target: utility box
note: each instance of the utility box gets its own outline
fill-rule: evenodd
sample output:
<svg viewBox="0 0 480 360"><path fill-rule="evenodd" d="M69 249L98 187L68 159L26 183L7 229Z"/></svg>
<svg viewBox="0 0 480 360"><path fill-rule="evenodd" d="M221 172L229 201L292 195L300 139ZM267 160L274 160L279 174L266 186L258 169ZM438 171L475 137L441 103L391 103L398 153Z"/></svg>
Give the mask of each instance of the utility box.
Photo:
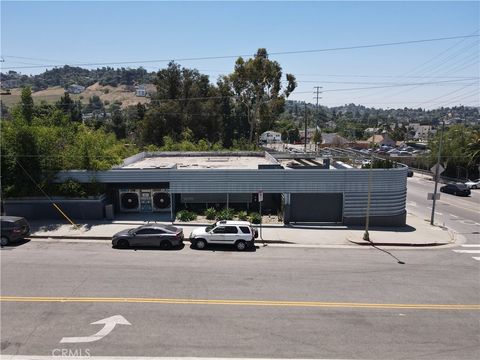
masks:
<svg viewBox="0 0 480 360"><path fill-rule="evenodd" d="M114 208L113 204L107 204L109 205L105 205L105 216L107 220L114 220Z"/></svg>

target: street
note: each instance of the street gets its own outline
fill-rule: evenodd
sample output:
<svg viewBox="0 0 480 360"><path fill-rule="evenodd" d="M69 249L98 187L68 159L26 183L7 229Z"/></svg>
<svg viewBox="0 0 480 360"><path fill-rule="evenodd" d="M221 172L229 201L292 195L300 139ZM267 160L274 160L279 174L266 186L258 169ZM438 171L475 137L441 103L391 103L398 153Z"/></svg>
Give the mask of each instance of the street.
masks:
<svg viewBox="0 0 480 360"><path fill-rule="evenodd" d="M33 241L14 247L1 249L2 310L2 354L55 356L64 355L118 356L215 357L393 359L407 358L426 359L472 359L480 357L478 261L453 252L451 248L388 250L406 264L401 265L391 256L374 248L330 249L260 247L254 252L240 253L223 249L199 251L186 247L180 250L115 250L106 242L83 242ZM115 315L122 315L131 325L118 324L111 332L96 341L85 343L60 343L64 337L87 337L102 330L102 325L90 324Z"/></svg>
<svg viewBox="0 0 480 360"><path fill-rule="evenodd" d="M470 197L460 197L444 193L440 193L439 188L445 184L438 183L438 190L441 196L440 200L436 202L435 217L435 224L445 226L453 230L464 237L468 243L473 243L480 244L480 189L472 189ZM416 175L415 177L408 178L407 187L407 211L430 221L432 206L432 200L427 200L427 193L433 193L435 183L428 178Z"/></svg>
<svg viewBox="0 0 480 360"><path fill-rule="evenodd" d="M454 246L422 248L376 248L351 245L334 248L258 246L255 251L240 253L228 248L217 248L201 251L190 249L188 241L183 249L165 251L156 249L118 250L112 248L110 242L99 240L35 240L1 249L1 302L2 358L11 359L42 359L78 356L136 356L191 357L378 359L480 359L480 251L478 211L480 192L474 190L471 197L461 198L444 194L437 203L435 223L455 230L458 244ZM407 210L424 219L430 219L431 203L425 195L433 190L433 182L416 175L408 180Z"/></svg>

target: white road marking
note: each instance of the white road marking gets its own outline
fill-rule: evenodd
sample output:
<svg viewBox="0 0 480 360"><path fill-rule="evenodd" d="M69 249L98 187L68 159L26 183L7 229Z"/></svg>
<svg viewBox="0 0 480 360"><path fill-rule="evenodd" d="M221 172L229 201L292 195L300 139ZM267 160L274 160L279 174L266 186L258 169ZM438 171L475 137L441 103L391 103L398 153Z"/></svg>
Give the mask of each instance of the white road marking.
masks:
<svg viewBox="0 0 480 360"><path fill-rule="evenodd" d="M407 202L407 206L417 207L417 203L412 201L408 201L410 202Z"/></svg>
<svg viewBox="0 0 480 360"><path fill-rule="evenodd" d="M460 246L462 247L480 247L480 244L464 244L462 245Z"/></svg>
<svg viewBox="0 0 480 360"><path fill-rule="evenodd" d="M476 254L480 254L480 250L453 250L454 252L459 253Z"/></svg>
<svg viewBox="0 0 480 360"><path fill-rule="evenodd" d="M63 337L59 343L85 343L97 341L108 335L115 327L117 324L126 325L131 325L123 316L119 315L115 315L95 322L90 323L93 325L100 324L104 324L104 327L94 335L85 337Z"/></svg>
<svg viewBox="0 0 480 360"><path fill-rule="evenodd" d="M478 261L480 261L480 257L474 257L472 258Z"/></svg>
<svg viewBox="0 0 480 360"><path fill-rule="evenodd" d="M449 215L454 218L459 218L459 216L452 214Z"/></svg>

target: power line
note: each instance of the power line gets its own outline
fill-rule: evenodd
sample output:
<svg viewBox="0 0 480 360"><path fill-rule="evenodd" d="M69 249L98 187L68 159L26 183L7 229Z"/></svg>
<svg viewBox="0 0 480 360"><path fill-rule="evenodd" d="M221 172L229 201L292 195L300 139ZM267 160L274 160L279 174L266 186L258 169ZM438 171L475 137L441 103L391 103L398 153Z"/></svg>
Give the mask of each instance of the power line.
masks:
<svg viewBox="0 0 480 360"><path fill-rule="evenodd" d="M449 40L470 38L480 36L475 34L468 35L445 37L424 39L393 42L351 46L329 48L305 50L270 52L269 56L313 53L337 51L382 47L423 43ZM125 61L111 62L85 63L77 63L76 66L94 66L117 65L123 65L145 63L154 63L176 61L174 62L187 61L214 60L219 59L228 59L242 57L253 56L250 54L244 54L240 55L209 56L203 57L179 58L148 60ZM4 70L21 69L26 69L48 67L55 67L59 65L55 64L42 64L44 65L29 66L11 67L3 68Z"/></svg>

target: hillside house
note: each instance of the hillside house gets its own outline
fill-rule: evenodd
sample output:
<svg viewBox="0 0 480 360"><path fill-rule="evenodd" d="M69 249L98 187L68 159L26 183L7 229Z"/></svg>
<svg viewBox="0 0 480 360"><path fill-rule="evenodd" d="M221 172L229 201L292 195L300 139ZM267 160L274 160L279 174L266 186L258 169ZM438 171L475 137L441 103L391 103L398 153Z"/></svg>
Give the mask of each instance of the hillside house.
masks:
<svg viewBox="0 0 480 360"><path fill-rule="evenodd" d="M82 93L85 89L85 87L77 84L73 84L73 85L68 86L67 91L68 93L73 94L78 94Z"/></svg>
<svg viewBox="0 0 480 360"><path fill-rule="evenodd" d="M396 142L392 139L390 138L386 132L383 133L378 135L374 135L368 139L367 138L367 142L372 143L379 146L385 145L390 146L395 146L396 144Z"/></svg>
<svg viewBox="0 0 480 360"><path fill-rule="evenodd" d="M135 95L138 97L145 97L147 96L147 92L146 87L145 85L138 85L137 87L136 85Z"/></svg>

